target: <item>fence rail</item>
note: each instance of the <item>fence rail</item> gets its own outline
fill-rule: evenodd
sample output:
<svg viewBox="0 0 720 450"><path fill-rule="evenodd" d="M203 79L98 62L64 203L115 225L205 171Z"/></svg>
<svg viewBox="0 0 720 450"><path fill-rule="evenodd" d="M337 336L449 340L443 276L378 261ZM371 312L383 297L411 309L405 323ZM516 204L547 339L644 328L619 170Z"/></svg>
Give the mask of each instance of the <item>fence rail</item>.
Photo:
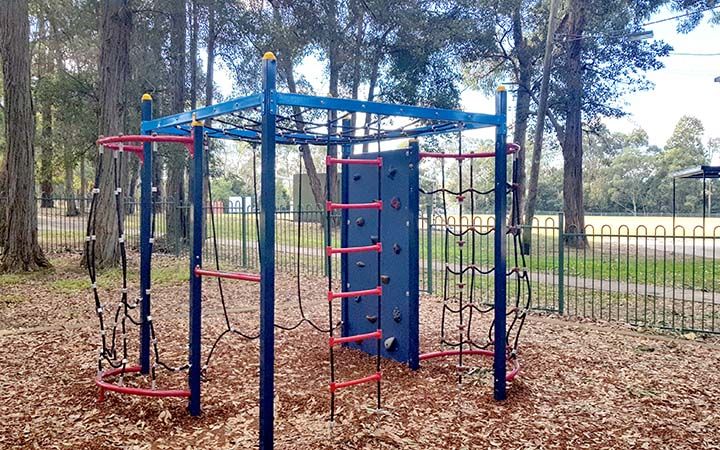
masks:
<svg viewBox="0 0 720 450"><path fill-rule="evenodd" d="M691 332L720 333L720 226L710 228L656 225L651 224L630 227L622 223L622 218L608 217L608 224L600 226L589 225L582 230L565 226L562 214L537 218L523 230L531 245L525 263L531 275L534 309L568 315ZM325 211L279 211L276 215L276 259L279 271L294 273L299 262L303 274L320 275L325 273L323 222ZM219 254L224 263L240 268L255 269L259 266L257 227L257 215L246 203L213 206ZM41 208L38 200L38 225L41 244L49 252L81 251L84 244L88 199L54 199L54 208ZM445 247L445 225L443 217L435 214L428 207L420 216L420 287L424 292L435 293L442 289L445 264L459 264L460 252L456 245ZM169 200L155 202L156 222L156 240L160 251L181 255L188 243L181 228L188 223L189 206ZM488 215L449 217L447 226L473 226L486 233L475 240L474 252L463 251L466 265L473 254L477 265L489 267L493 264L493 219ZM131 248L137 248L139 236L139 207L129 200L126 204L126 238ZM481 277L474 286L476 298L491 297L493 289L492 277ZM205 255L212 256L211 239L205 239ZM79 214L72 216L66 215L69 204L74 204ZM331 234L335 246L339 240L339 229L335 226ZM571 246L566 243L586 241L586 245ZM507 247L509 258L516 254L513 247ZM508 263L508 267L521 264L519 260ZM212 227L208 219L208 236L212 235ZM209 204L205 209L209 217Z"/></svg>

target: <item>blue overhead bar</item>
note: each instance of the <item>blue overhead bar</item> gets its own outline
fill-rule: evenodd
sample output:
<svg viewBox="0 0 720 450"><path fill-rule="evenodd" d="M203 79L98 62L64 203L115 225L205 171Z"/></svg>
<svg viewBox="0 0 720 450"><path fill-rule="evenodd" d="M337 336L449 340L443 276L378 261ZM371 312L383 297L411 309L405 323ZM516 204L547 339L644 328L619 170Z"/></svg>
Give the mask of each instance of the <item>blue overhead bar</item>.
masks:
<svg viewBox="0 0 720 450"><path fill-rule="evenodd" d="M199 121L253 108L258 107L262 104L263 95L259 93L212 105L185 112L159 118L154 120L144 121L141 128L143 132L159 132L159 129L181 125L187 125L191 123L194 117Z"/></svg>

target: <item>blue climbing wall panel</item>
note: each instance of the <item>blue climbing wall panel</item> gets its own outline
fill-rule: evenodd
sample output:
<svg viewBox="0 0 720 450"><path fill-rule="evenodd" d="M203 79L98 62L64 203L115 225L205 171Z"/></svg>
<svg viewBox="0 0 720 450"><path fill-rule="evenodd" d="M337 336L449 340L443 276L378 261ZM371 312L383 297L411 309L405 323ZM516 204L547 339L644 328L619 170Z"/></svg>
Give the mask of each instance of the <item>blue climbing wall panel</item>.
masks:
<svg viewBox="0 0 720 450"><path fill-rule="evenodd" d="M381 155L383 162L379 180L377 166L348 165L343 168L343 203L362 203L376 201L380 183L383 206L381 214L381 229L379 238L383 248L381 255L382 294L382 356L396 360L417 369L419 364L419 259L418 231L419 185L418 170L419 154L417 142L412 140L408 149L349 155L353 158L374 159ZM364 253L342 255L342 282L344 291L371 289L377 286L377 253ZM348 336L372 332L378 328L377 317L377 296L345 299L342 304L343 336ZM344 210L343 219L346 225L342 232L343 247L372 245L378 237L377 210ZM346 344L352 348L357 348L370 354L376 354L377 340L368 340L363 342Z"/></svg>

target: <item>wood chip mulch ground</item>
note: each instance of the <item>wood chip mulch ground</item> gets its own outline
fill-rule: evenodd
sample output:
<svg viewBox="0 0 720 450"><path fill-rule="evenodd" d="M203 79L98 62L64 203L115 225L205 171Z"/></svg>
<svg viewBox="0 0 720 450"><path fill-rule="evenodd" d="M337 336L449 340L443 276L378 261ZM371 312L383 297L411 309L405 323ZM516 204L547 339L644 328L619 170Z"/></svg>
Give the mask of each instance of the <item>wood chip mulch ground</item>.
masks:
<svg viewBox="0 0 720 450"><path fill-rule="evenodd" d="M327 337L304 325L292 332L276 331L276 448L281 449L626 449L720 449L720 344L640 333L612 325L587 324L532 315L527 322L521 342L522 373L510 386L508 401L497 403L492 399L490 361L473 359L475 367L460 386L456 382L456 360L426 362L417 373L390 362L383 364L383 414L373 411L374 385L364 385L338 393L338 420L332 428L328 423L328 364ZM139 398L109 393L104 403L96 403L95 374L98 330L88 289L76 289L85 279L74 258L59 258L54 271L0 284L0 448L81 449L248 449L257 448L258 343L233 336L223 340L214 354L203 389L203 417L188 418L183 400ZM171 278L156 282L153 294L154 312L163 359L176 364L184 364L187 327L187 284ZM257 329L257 286L228 282L224 284L233 326L251 333ZM421 328L423 351L438 350L440 300L424 297L421 304ZM290 325L299 317L294 278L284 275L278 277L277 321ZM327 326L323 279L303 278L303 305L308 316ZM224 326L216 285L208 282L205 303L205 349ZM339 379L355 378L373 372L372 358L344 348L338 354ZM184 375L160 372L158 386L164 388L184 388ZM116 291L104 287L105 298L116 300ZM176 265L181 272L186 265L162 260L156 264Z"/></svg>

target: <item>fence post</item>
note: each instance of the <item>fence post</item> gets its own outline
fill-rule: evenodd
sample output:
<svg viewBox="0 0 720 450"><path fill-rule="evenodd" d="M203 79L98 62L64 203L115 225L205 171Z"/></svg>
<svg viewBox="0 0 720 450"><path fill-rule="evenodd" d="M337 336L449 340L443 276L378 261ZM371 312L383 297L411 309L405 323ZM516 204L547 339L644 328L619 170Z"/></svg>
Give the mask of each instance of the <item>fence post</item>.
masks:
<svg viewBox="0 0 720 450"><path fill-rule="evenodd" d="M433 291L433 273L432 250L432 204L428 204L426 210L426 245L427 249L426 254L426 259L427 275L426 282L427 292L432 295Z"/></svg>
<svg viewBox="0 0 720 450"><path fill-rule="evenodd" d="M241 198L241 249L242 267L247 268L247 218L246 211L247 213L246 204L246 197L243 195Z"/></svg>
<svg viewBox="0 0 720 450"><path fill-rule="evenodd" d="M564 242L565 238L564 233L564 215L561 211L558 215L558 311L560 315L564 315Z"/></svg>

